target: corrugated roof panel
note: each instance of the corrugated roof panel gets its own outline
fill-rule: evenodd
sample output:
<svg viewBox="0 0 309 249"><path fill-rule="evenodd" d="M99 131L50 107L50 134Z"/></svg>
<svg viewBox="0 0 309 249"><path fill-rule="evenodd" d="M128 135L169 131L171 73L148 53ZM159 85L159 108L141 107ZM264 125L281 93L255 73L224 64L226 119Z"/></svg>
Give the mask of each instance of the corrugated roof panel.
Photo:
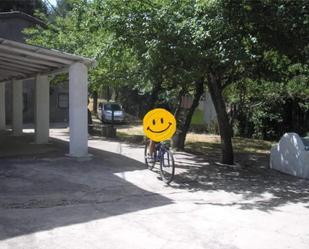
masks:
<svg viewBox="0 0 309 249"><path fill-rule="evenodd" d="M14 79L21 79L29 77L33 77L37 74L45 74L54 72L62 69L66 70L71 64L78 62L85 64L87 66L95 66L95 59L88 58L63 52L57 50L51 49L47 49L42 47L30 45L9 40L0 38L0 81L6 81Z"/></svg>

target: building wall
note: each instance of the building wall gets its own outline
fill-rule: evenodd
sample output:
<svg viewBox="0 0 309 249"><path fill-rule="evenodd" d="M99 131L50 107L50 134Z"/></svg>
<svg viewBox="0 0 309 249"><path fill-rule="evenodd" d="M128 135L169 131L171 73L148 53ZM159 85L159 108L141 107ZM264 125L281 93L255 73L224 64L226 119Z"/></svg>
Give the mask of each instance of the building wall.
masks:
<svg viewBox="0 0 309 249"><path fill-rule="evenodd" d="M63 82L63 83L56 86L51 86L50 89L50 118L51 122L68 122L69 118L69 93L68 82Z"/></svg>
<svg viewBox="0 0 309 249"><path fill-rule="evenodd" d="M202 120L198 122L201 123L209 125L212 125L217 122L217 116L213 102L209 92L206 92L201 99L197 108L193 116L193 120ZM193 102L193 97L189 95L187 95L182 97L182 103L181 107L186 109L190 108ZM198 116L202 115L202 117Z"/></svg>
<svg viewBox="0 0 309 249"><path fill-rule="evenodd" d="M0 15L0 37L3 38L20 42L25 42L26 38L22 31L26 28L32 27L36 25L41 25L38 20L30 16L23 13L17 12L3 13L3 11ZM66 81L65 83L50 87L50 122L67 122L69 115L68 111L68 107L69 106L65 107L65 102L68 101L68 84ZM23 83L23 101L24 105L23 112L23 119L24 123L30 123L34 122L35 88L34 79L32 80L25 80ZM8 124L11 123L12 117L12 84L6 83L6 120Z"/></svg>
<svg viewBox="0 0 309 249"><path fill-rule="evenodd" d="M69 108L68 104L69 102L69 98L68 83L66 82L56 86L50 86L50 122L67 122L69 115ZM34 121L35 88L34 80L27 80L23 82L23 123L33 123ZM6 85L6 121L9 125L12 120L12 84L8 83Z"/></svg>
<svg viewBox="0 0 309 249"><path fill-rule="evenodd" d="M204 114L204 122L208 125L210 125L217 121L217 116L214 105L209 92L206 92L205 97L200 103L199 108L203 110Z"/></svg>
<svg viewBox="0 0 309 249"><path fill-rule="evenodd" d="M8 18L0 18L0 37L3 38L20 42L25 42L25 35L21 32L26 28L28 28L34 26L34 23L29 20L26 20L22 18L15 17L12 17Z"/></svg>

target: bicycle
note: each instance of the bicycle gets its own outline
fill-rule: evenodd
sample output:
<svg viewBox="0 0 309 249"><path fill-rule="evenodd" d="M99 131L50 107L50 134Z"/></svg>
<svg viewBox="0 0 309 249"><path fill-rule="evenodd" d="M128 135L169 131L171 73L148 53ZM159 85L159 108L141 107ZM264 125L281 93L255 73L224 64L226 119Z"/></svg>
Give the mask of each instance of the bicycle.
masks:
<svg viewBox="0 0 309 249"><path fill-rule="evenodd" d="M150 141L151 140L147 139L145 145L144 155L145 157L145 164L147 165L148 169L152 170L156 163L157 162L161 163L160 164L160 173L163 181L167 184L169 184L173 179L175 172L175 165L174 158L173 154L166 143L162 142L156 143L155 148L153 155L149 155L148 153L148 149Z"/></svg>

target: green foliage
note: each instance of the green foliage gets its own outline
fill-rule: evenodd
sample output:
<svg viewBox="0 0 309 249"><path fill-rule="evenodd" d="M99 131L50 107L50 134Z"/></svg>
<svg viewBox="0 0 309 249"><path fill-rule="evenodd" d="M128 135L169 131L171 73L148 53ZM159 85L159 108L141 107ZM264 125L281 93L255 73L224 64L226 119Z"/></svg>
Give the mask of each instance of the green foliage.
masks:
<svg viewBox="0 0 309 249"><path fill-rule="evenodd" d="M90 71L90 90L96 90L102 87L111 86L120 93L119 99L132 109L139 107L146 109L153 96L159 102L169 102L172 106L176 106L178 94L181 89L186 93L194 92L195 87L194 82L201 79L208 83L210 73L214 75L219 91L225 91L226 100L232 105L237 106L237 115L233 118L239 130L247 130L247 134L263 137L281 136L283 131L281 123L290 118L286 112L288 104L292 103L303 112L308 112L309 106L308 102L309 90L308 82L309 28L308 1L263 0L255 1L233 0L164 0L142 1L114 0L58 0L58 7L51 16L40 15L47 24L47 28L37 28L28 30L30 43L95 58L98 66ZM133 101L127 99L132 97Z"/></svg>
<svg viewBox="0 0 309 249"><path fill-rule="evenodd" d="M249 136L266 139L276 139L281 136L284 132L293 131L303 134L308 130L308 125L305 116L309 111L309 92L308 69L307 65L291 64L286 67L282 77L278 81L260 80L254 80L246 79L235 84L226 89L226 95L230 104L237 107L237 116L235 117L234 128L236 135ZM287 112L293 112L288 115Z"/></svg>
<svg viewBox="0 0 309 249"><path fill-rule="evenodd" d="M67 7L64 2L69 3L69 11L63 16L57 16L50 21L47 16L40 14L40 16L47 24L48 28L42 28L38 27L26 30L26 32L30 37L28 43L56 49L72 53L78 54L83 56L95 58L98 66L90 71L90 89L95 90L106 85L117 86L135 80L130 75L134 75L135 63L136 65L134 56L130 50L125 48L121 48L115 39L113 34L107 30L101 25L96 23L96 13L98 5L84 1L74 0L62 1L59 8Z"/></svg>
<svg viewBox="0 0 309 249"><path fill-rule="evenodd" d="M291 131L304 133L309 130L308 110L309 96L308 65L309 53L309 31L308 27L309 17L309 6L307 0L291 1L269 1L265 0L253 1L232 0L226 2L226 13L231 23L238 26L240 31L249 35L254 42L249 48L253 56L246 68L247 72L247 77L230 87L225 93L237 112L232 115L235 130L241 135L249 136L253 135L262 138L280 138L284 132Z"/></svg>

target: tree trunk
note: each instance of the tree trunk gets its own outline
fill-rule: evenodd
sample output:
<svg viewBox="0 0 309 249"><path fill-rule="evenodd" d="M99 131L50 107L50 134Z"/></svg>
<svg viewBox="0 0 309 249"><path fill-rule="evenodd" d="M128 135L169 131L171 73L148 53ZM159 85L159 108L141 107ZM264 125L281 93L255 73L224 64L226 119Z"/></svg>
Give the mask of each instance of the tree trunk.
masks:
<svg viewBox="0 0 309 249"><path fill-rule="evenodd" d="M97 114L97 110L98 100L98 93L99 92L95 91L93 93L93 111L96 115Z"/></svg>
<svg viewBox="0 0 309 249"><path fill-rule="evenodd" d="M119 89L115 87L114 89L115 95L115 101L118 102L119 102Z"/></svg>
<svg viewBox="0 0 309 249"><path fill-rule="evenodd" d="M179 91L178 100L177 106L174 113L175 120L176 118L177 122L180 114L182 102L182 97L184 96L185 92L186 92L184 88L183 88Z"/></svg>
<svg viewBox="0 0 309 249"><path fill-rule="evenodd" d="M149 108L152 109L154 108L158 99L159 94L161 90L161 81L158 81L153 87L150 97L149 104Z"/></svg>
<svg viewBox="0 0 309 249"><path fill-rule="evenodd" d="M195 92L192 104L188 111L186 115L185 120L183 126L181 123L179 126L179 131L177 135L178 137L176 141L175 142L174 146L176 150L184 150L185 142L187 133L190 127L191 121L193 115L195 110L199 104L200 99L204 92L204 80L199 80L195 82Z"/></svg>
<svg viewBox="0 0 309 249"><path fill-rule="evenodd" d="M107 102L109 102L111 98L110 89L110 88L108 85L106 88L106 98Z"/></svg>
<svg viewBox="0 0 309 249"><path fill-rule="evenodd" d="M232 142L232 130L230 125L226 108L222 93L222 88L219 80L215 76L214 74L210 73L208 75L208 86L210 94L212 98L217 115L219 130L221 138L222 154L222 163L232 165L234 162L234 158Z"/></svg>

